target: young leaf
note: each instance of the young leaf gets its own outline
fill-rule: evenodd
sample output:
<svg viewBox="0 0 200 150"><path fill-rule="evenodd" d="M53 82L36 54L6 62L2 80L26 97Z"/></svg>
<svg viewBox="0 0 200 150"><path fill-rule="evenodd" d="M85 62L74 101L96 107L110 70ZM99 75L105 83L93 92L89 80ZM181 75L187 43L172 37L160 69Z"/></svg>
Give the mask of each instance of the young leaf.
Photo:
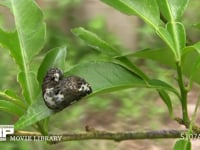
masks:
<svg viewBox="0 0 200 150"><path fill-rule="evenodd" d="M180 22L176 22L180 16L182 16L184 9L187 5L187 0L182 0L184 1L178 0L167 0L159 1L157 0L158 4L159 4L161 9L160 9L165 18L169 21L167 24L167 30L163 28L162 27L157 30L158 35L161 37L170 48L173 52L177 61L180 61L181 57L182 50L185 46L186 42L186 38L184 26ZM173 43L172 41L173 39Z"/></svg>
<svg viewBox="0 0 200 150"><path fill-rule="evenodd" d="M172 57L177 58L179 57L179 53L178 55L176 49L175 44L171 35L166 28L160 27L156 30L156 32L161 39L165 42L167 46L169 46L170 49L168 49L172 51L174 56Z"/></svg>
<svg viewBox="0 0 200 150"><path fill-rule="evenodd" d="M168 109L170 116L173 117L173 110L171 100L168 94L168 93L163 90L158 90L160 96L166 105Z"/></svg>
<svg viewBox="0 0 200 150"><path fill-rule="evenodd" d="M66 47L58 47L56 48L55 48L51 50L47 53L40 66L38 72L37 78L40 86L41 86L41 84L45 75L49 68L53 67L57 67L63 70L64 70L65 66L66 52Z"/></svg>
<svg viewBox="0 0 200 150"><path fill-rule="evenodd" d="M176 51L176 52L179 58L180 58L182 53L182 49L185 47L186 43L186 38L185 29L182 23L178 22L171 22L173 23L169 22L171 23L167 23L167 29L173 38L174 43L176 48L175 47Z"/></svg>
<svg viewBox="0 0 200 150"><path fill-rule="evenodd" d="M189 0L157 0L158 5L159 3L160 10L163 16L169 21L176 21L180 20L188 4Z"/></svg>
<svg viewBox="0 0 200 150"><path fill-rule="evenodd" d="M160 15L156 0L100 0L102 1L113 7L122 12L128 14L135 14L139 16L141 18L147 23L154 27L156 29L160 22Z"/></svg>
<svg viewBox="0 0 200 150"><path fill-rule="evenodd" d="M81 39L85 41L88 45L97 50L101 52L110 56L115 56L120 54L120 52L116 49L110 45L110 44L103 40L95 34L81 27L80 28L76 28L72 29L72 33Z"/></svg>
<svg viewBox="0 0 200 150"><path fill-rule="evenodd" d="M191 150L191 142L187 140L182 140L184 139L180 140L179 140L176 142L174 147L173 150Z"/></svg>
<svg viewBox="0 0 200 150"><path fill-rule="evenodd" d="M10 101L6 100L0 100L0 110L2 110L9 113L19 116L23 115L24 113L24 109L22 109L22 108L17 106L17 105Z"/></svg>

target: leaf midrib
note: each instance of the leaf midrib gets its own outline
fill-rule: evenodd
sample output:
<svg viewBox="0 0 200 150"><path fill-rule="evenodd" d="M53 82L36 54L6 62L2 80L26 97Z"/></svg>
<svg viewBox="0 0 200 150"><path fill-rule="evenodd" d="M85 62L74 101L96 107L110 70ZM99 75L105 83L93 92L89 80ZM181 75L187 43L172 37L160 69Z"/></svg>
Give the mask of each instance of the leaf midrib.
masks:
<svg viewBox="0 0 200 150"><path fill-rule="evenodd" d="M27 101L30 103L31 101L32 98L33 100L33 96L31 92L29 91L31 91L30 82L27 77L28 76L29 68L27 57L27 54L25 50L25 42L24 44L25 38L24 40L20 25L18 23L18 17L14 14L18 14L17 13L14 2L12 1L14 0L11 0L11 5L13 12L16 26L16 30L18 34L17 35L19 40L20 52L22 59L22 71L24 72L25 76L25 81L27 85L27 89L29 93L28 94L30 99L26 100Z"/></svg>

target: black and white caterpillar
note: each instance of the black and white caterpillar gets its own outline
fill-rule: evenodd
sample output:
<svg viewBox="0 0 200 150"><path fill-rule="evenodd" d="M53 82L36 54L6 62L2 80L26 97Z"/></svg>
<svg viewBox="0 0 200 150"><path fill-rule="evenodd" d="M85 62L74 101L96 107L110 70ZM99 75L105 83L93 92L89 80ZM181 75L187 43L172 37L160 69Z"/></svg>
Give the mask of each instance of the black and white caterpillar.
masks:
<svg viewBox="0 0 200 150"><path fill-rule="evenodd" d="M74 76L64 77L62 71L57 68L50 68L46 74L43 81L42 88L42 92L44 101L47 107L55 111L60 111L66 107L77 101L78 101L83 97L91 93L92 91L92 89L88 82L86 82L83 78L76 76Z"/></svg>

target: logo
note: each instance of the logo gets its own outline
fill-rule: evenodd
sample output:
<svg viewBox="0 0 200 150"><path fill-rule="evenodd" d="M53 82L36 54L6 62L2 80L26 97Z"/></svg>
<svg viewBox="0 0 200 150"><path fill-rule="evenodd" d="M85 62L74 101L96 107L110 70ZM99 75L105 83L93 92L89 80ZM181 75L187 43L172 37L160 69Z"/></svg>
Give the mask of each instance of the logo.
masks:
<svg viewBox="0 0 200 150"><path fill-rule="evenodd" d="M35 136L19 135L13 135L14 133L14 125L0 125L0 141L8 141L6 140L11 141L47 141L54 142L61 141L62 137L62 136L57 135L47 136L41 135ZM8 136L9 135L11 136Z"/></svg>
<svg viewBox="0 0 200 150"><path fill-rule="evenodd" d="M14 134L14 125L0 125L0 141L6 141L6 139L7 135Z"/></svg>

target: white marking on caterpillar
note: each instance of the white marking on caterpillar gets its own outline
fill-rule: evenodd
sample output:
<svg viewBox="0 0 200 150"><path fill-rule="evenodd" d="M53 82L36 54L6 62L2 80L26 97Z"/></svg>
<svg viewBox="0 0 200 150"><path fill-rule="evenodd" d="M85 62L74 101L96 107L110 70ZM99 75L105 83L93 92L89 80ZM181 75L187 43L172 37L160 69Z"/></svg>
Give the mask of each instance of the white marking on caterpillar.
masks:
<svg viewBox="0 0 200 150"><path fill-rule="evenodd" d="M57 83L59 81L60 77L59 73L54 73L54 79Z"/></svg>
<svg viewBox="0 0 200 150"><path fill-rule="evenodd" d="M82 84L80 88L79 87L78 91L84 91L89 92L91 90L89 85L86 83L87 84Z"/></svg>
<svg viewBox="0 0 200 150"><path fill-rule="evenodd" d="M44 94L44 99L46 103L50 106L56 106L55 102L53 98L54 96L54 91L53 90L55 89L51 88L47 88Z"/></svg>

